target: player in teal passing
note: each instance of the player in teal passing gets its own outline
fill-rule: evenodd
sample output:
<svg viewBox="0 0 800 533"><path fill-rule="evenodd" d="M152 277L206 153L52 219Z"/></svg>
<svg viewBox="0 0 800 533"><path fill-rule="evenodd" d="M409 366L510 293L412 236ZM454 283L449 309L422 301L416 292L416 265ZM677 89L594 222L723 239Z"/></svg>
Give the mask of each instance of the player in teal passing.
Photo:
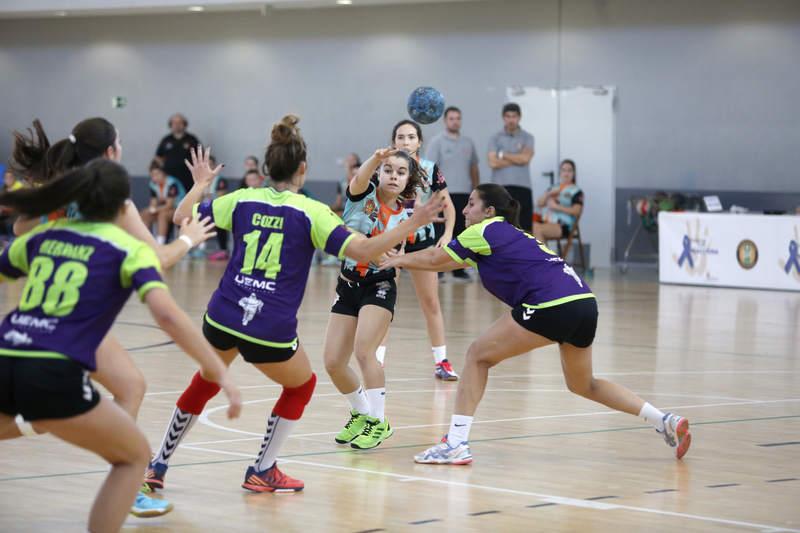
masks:
<svg viewBox="0 0 800 533"><path fill-rule="evenodd" d="M372 260L401 242L417 228L433 220L442 201L437 195L428 207L383 234L369 239L348 230L328 206L297 193L305 181L307 149L297 126L298 118L290 115L274 125L264 159L270 180L269 187L242 189L198 205L204 191L222 168L210 168L207 149L194 154L190 164L195 184L176 211L176 220L188 216L193 210L203 216L210 216L218 228L232 231L234 243L233 253L217 289L212 296L203 319L203 334L227 365L239 354L268 378L282 385L283 389L267 420L267 428L254 464L247 469L242 487L255 492L292 492L304 489L304 482L282 474L277 465L277 454L299 420L313 393L316 381L307 355L297 336L297 313L303 297L315 248L343 259L346 255L364 263ZM169 459L206 404L220 389L197 373L178 400L160 449L148 468L145 481L151 488L163 488Z"/></svg>
<svg viewBox="0 0 800 533"><path fill-rule="evenodd" d="M597 301L588 285L569 265L532 236L519 229L519 205L501 185L481 184L473 191L464 210L467 229L443 248L434 248L389 259L381 267L388 269L399 267L431 271L450 271L469 263L476 268L486 289L512 308L496 321L469 347L456 398L455 410L448 433L440 443L415 456L416 462L438 464L468 464L472 462L468 439L474 413L485 391L489 369L507 359L553 343L558 343L565 380L570 391L619 411L639 416L653 425L680 459L687 451L691 441L688 420L672 413L663 413L623 386L592 376L592 347L598 319Z"/></svg>
<svg viewBox="0 0 800 533"><path fill-rule="evenodd" d="M150 454L146 439L125 410L98 394L88 376L97 367L96 351L133 289L150 309L157 323L201 366L205 375L224 389L230 400L229 416L237 417L241 406L238 390L227 380L226 368L169 294L161 278L159 262L152 248L128 235L113 222L121 216L130 191L129 176L119 164L101 159L38 188L25 189L0 195L0 203L34 218L74 201L82 214L82 220L59 219L40 225L16 240L0 256L0 280L28 276L18 306L0 323L0 439L17 437L14 416L21 415L37 429L46 431L67 442L100 455L112 465L91 509L88 527L91 531L118 531L136 498L151 500L137 492ZM156 514L163 514L164 509L155 508Z"/></svg>

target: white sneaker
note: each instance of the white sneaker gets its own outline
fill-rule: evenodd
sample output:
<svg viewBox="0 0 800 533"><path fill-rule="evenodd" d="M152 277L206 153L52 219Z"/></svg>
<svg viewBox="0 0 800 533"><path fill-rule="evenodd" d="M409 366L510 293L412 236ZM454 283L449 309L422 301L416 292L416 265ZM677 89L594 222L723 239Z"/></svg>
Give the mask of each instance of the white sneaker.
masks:
<svg viewBox="0 0 800 533"><path fill-rule="evenodd" d="M450 445L445 437L440 443L429 448L423 452L414 456L415 463L424 464L440 464L467 465L472 463L472 457L469 446L467 442L463 442L454 447Z"/></svg>
<svg viewBox="0 0 800 533"><path fill-rule="evenodd" d="M676 458L681 459L687 452L691 443L691 436L688 419L671 413L666 413L663 418L664 431L656 431L663 435L665 442L671 447L676 448Z"/></svg>

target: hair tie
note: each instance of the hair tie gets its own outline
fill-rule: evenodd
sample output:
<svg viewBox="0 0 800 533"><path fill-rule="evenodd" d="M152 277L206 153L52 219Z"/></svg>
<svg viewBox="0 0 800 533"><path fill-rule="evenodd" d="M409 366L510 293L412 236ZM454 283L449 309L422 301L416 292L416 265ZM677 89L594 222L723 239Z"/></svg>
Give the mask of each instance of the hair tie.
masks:
<svg viewBox="0 0 800 533"><path fill-rule="evenodd" d="M76 144L76 139L74 135L72 134L71 133L68 137L68 138L72 144Z"/></svg>

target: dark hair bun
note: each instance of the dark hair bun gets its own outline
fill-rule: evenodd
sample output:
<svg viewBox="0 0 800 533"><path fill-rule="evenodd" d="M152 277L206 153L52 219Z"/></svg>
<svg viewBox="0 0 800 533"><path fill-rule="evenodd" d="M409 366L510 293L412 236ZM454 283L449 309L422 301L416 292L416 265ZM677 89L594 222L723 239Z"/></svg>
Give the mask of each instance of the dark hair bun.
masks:
<svg viewBox="0 0 800 533"><path fill-rule="evenodd" d="M294 115L290 114L285 116L273 126L271 133L271 143L276 144L288 144L296 141L299 136L299 129L297 125L300 119Z"/></svg>

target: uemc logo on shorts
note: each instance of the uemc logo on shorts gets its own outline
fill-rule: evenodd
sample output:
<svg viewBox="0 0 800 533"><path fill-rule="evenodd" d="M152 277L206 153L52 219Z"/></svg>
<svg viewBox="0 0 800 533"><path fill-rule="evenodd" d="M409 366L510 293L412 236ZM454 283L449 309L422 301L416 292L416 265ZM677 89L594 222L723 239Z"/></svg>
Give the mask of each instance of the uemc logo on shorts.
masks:
<svg viewBox="0 0 800 533"><path fill-rule="evenodd" d="M707 259L709 255L719 255L719 250L713 247L709 227L701 225L700 220L696 219L693 224L688 220L686 224L686 233L684 234L680 243L680 253L673 253L673 258L679 267L686 270L689 275L700 275L707 274Z"/></svg>

